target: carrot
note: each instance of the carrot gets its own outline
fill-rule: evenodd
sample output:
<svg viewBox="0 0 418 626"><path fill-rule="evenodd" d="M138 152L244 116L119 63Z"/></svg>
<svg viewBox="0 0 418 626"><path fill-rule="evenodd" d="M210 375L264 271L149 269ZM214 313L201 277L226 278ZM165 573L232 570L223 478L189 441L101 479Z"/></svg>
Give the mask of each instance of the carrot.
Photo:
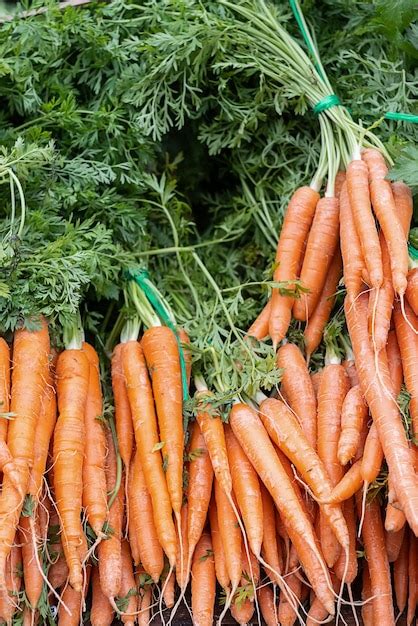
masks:
<svg viewBox="0 0 418 626"><path fill-rule="evenodd" d="M10 408L10 350L6 341L0 337L0 413L8 415ZM7 439L8 419L4 417L0 419L0 441L5 443Z"/></svg>
<svg viewBox="0 0 418 626"><path fill-rule="evenodd" d="M404 537L406 526L404 525L399 530L393 531L387 531L385 528L385 544L389 562L394 562L397 560L400 553Z"/></svg>
<svg viewBox="0 0 418 626"><path fill-rule="evenodd" d="M384 532L379 502L375 499L366 504L364 515L364 521L362 529L362 537L370 574L373 610L373 621L377 620L376 623L384 625L395 623L392 599L392 592L389 563L385 547L385 543ZM359 510L361 506L361 496L357 496L357 503Z"/></svg>
<svg viewBox="0 0 418 626"><path fill-rule="evenodd" d="M339 199L341 195L341 193L343 186L346 181L346 175L345 171L339 170L341 171L338 171L335 178L334 187L334 193L335 197Z"/></svg>
<svg viewBox="0 0 418 626"><path fill-rule="evenodd" d="M121 541L124 507L124 491L120 486L117 495L110 508L108 522L113 531L107 539L99 543L97 548L100 583L103 592L108 599L113 599L118 595L121 586L122 572L121 547ZM116 452L110 431L106 432L108 453L105 466L107 490L109 493L114 492L117 482L117 463Z"/></svg>
<svg viewBox="0 0 418 626"><path fill-rule="evenodd" d="M181 533L182 539L181 543L178 536L177 540L176 564L176 579L177 583L182 591L187 585L189 572L187 563L183 561L182 563L181 553L183 549L186 555L189 553L188 534L188 503L186 502L182 505L181 516Z"/></svg>
<svg viewBox="0 0 418 626"><path fill-rule="evenodd" d="M306 622L306 626L317 626L318 623L323 623L329 615L328 611L326 609L317 597L315 597L312 602L308 612ZM337 592L339 591L339 581L335 576L331 574L331 578L333 585L334 591Z"/></svg>
<svg viewBox="0 0 418 626"><path fill-rule="evenodd" d="M386 512L385 523L385 528L389 533L393 533L398 531L402 529L406 522L405 517L403 511L395 507L389 502L387 506Z"/></svg>
<svg viewBox="0 0 418 626"><path fill-rule="evenodd" d="M358 376L356 368L354 361L351 357L351 355L347 355L346 359L342 363L343 366L346 372L350 382L350 388L360 384L359 383Z"/></svg>
<svg viewBox="0 0 418 626"><path fill-rule="evenodd" d="M141 341L141 345L151 378L161 440L164 444L162 451L166 466L166 477L168 490L173 510L179 520L183 496L183 438L182 385L178 345L175 334L170 328L163 326L146 329Z"/></svg>
<svg viewBox="0 0 418 626"><path fill-rule="evenodd" d="M415 437L418 437L418 392L417 388L418 380L418 336L412 329L404 318L400 305L396 302L393 316L395 324L396 334L401 355L406 387L411 396L409 408L412 420L413 429ZM406 301L405 306L406 316L411 324L418 330L418 319Z"/></svg>
<svg viewBox="0 0 418 626"><path fill-rule="evenodd" d="M311 489L316 497L321 500L327 501L330 497L332 489L332 485L323 463L315 451L311 447L292 414L281 401L270 398L260 404L260 416L267 431L272 439L295 466L300 473L302 479ZM339 506L331 506L324 504L322 509L342 545L348 548L348 534L343 515Z"/></svg>
<svg viewBox="0 0 418 626"><path fill-rule="evenodd" d="M78 548L81 542L83 533L80 518L82 507L83 475L83 463L86 437L84 416L88 393L89 379L89 362L84 351L76 349L69 349L64 351L58 356L57 369L57 390L59 415L55 429L53 450L54 460L54 487L57 506L63 530L62 538L64 552L69 569L69 577L70 583L76 592L81 592L83 580L81 562L78 552Z"/></svg>
<svg viewBox="0 0 418 626"><path fill-rule="evenodd" d="M265 487L261 484L262 505L263 517L262 515L263 525L263 539L262 550L263 558L271 569L266 568L266 572L273 583L280 583L276 572L282 573L284 565L279 543L277 537L275 521L275 513L273 501L269 493Z"/></svg>
<svg viewBox="0 0 418 626"><path fill-rule="evenodd" d="M229 588L230 580L226 564L225 552L224 552L219 528L217 512L215 499L213 496L209 510L209 518L212 544L213 548L216 577L220 586L225 590Z"/></svg>
<svg viewBox="0 0 418 626"><path fill-rule="evenodd" d="M248 551L248 556L244 541L242 538L241 545L242 567L242 580L247 582L252 577L253 577L254 584L256 588L260 581L260 564L258 558L251 552L253 551ZM250 600L254 600L254 595L252 595Z"/></svg>
<svg viewBox="0 0 418 626"><path fill-rule="evenodd" d="M154 582L158 582L164 566L164 558L163 551L158 541L157 533L154 520L151 498L147 489L146 482L138 450L135 454L131 467L128 484L128 493L130 513L130 517L129 524L132 525L132 531L135 536L138 552L139 559L145 571L150 575Z"/></svg>
<svg viewBox="0 0 418 626"><path fill-rule="evenodd" d="M227 496L216 479L214 488L215 494L218 525L223 547L228 575L232 584L232 592L234 593L240 582L241 576L241 533L235 514Z"/></svg>
<svg viewBox="0 0 418 626"><path fill-rule="evenodd" d="M360 436L364 423L367 422L368 414L368 408L365 402L359 384L348 390L342 406L341 417L341 431L338 443L338 459L341 465L346 465L354 456L359 446L360 440Z"/></svg>
<svg viewBox="0 0 418 626"><path fill-rule="evenodd" d="M417 575L418 553L418 547L416 538L411 531L409 534L409 545L408 568L409 591L408 595L407 626L413 623L414 616L416 616L417 596Z"/></svg>
<svg viewBox="0 0 418 626"><path fill-rule="evenodd" d="M302 293L300 298L296 300L293 306L293 314L296 319L303 321L309 320L320 298L332 260L337 249L339 234L339 200L335 197L323 197L318 202L308 239L300 277L301 284L308 292Z"/></svg>
<svg viewBox="0 0 418 626"><path fill-rule="evenodd" d="M227 494L232 493L232 478L230 472L227 453L223 423L218 412L210 409L211 394L207 390L196 394L199 399L198 408L196 418L206 443L215 476L222 487Z"/></svg>
<svg viewBox="0 0 418 626"><path fill-rule="evenodd" d="M316 400L317 398L318 391L319 389L320 381L322 373L322 370L317 370L319 371L313 372L310 376L312 385L314 392Z"/></svg>
<svg viewBox="0 0 418 626"><path fill-rule="evenodd" d="M418 268L415 267L409 271L407 278L407 283L406 296L407 300L415 315L418 316Z"/></svg>
<svg viewBox="0 0 418 626"><path fill-rule="evenodd" d="M92 583L92 601L90 615L91 626L112 626L114 615L114 610L105 594L103 592L101 588L98 568L93 566L91 575Z"/></svg>
<svg viewBox="0 0 418 626"><path fill-rule="evenodd" d="M407 602L409 582L409 540L408 533L404 532L403 538L398 557L394 562L393 575L396 603L400 613L404 611Z"/></svg>
<svg viewBox="0 0 418 626"><path fill-rule="evenodd" d="M254 611L254 602L249 599L250 598L245 598L243 602L233 601L230 608L231 614L235 621L242 626L247 626L252 618Z"/></svg>
<svg viewBox="0 0 418 626"><path fill-rule="evenodd" d="M263 585L258 591L258 599L261 612L263 619L267 626L277 626L278 620L278 616L277 611L274 600L274 593L269 585Z"/></svg>
<svg viewBox="0 0 418 626"><path fill-rule="evenodd" d="M263 538L263 508L262 499L258 477L250 462L247 458L235 436L230 426L226 425L225 430L228 458L232 479L234 492L243 520L248 539L249 545L252 551L256 556L260 555Z"/></svg>
<svg viewBox="0 0 418 626"><path fill-rule="evenodd" d="M357 548L357 539L356 516L355 503L354 498L349 498L344 502L343 509L349 535L349 543L348 558L347 560L345 551L341 551L339 556L335 564L334 569L335 574L338 580L342 581L344 577L345 583L350 584L354 582L358 572L358 564L356 548ZM348 560L347 570L346 568L346 562Z"/></svg>
<svg viewBox="0 0 418 626"><path fill-rule="evenodd" d="M171 573L169 571L162 579L162 593L164 601L166 607L171 609L175 603L175 574L172 570Z"/></svg>
<svg viewBox="0 0 418 626"><path fill-rule="evenodd" d="M362 467L362 463L360 459L353 464L332 491L330 496L327 502L336 503L343 502L354 495L363 486Z"/></svg>
<svg viewBox="0 0 418 626"><path fill-rule="evenodd" d="M172 519L171 504L159 448L159 441L153 395L141 346L135 341L128 341L123 345L122 356L122 363L126 381L129 400L131 408L136 443L147 486L152 502L155 526L160 544L169 559L171 565L175 566L176 542L176 534Z"/></svg>
<svg viewBox="0 0 418 626"><path fill-rule="evenodd" d="M271 311L271 300L268 301L261 312L251 325L246 333L246 337L252 337L260 341L261 341L267 338L269 333L269 322Z"/></svg>
<svg viewBox="0 0 418 626"><path fill-rule="evenodd" d="M86 575L82 590L76 591L71 585L67 584L62 595L62 604L59 605L58 612L58 622L60 626L77 626L81 623L83 623L82 614L83 612L84 600L88 590L91 568L88 564ZM68 613L65 607L70 611Z"/></svg>
<svg viewBox="0 0 418 626"><path fill-rule="evenodd" d="M237 403L232 408L230 415L230 423L234 432L244 451L273 498L280 512L289 536L296 548L300 560L315 591L333 614L334 608L333 596L329 589L329 583L322 557L316 545L316 538L311 524L306 514L300 504L290 481L256 412L245 404Z"/></svg>
<svg viewBox="0 0 418 626"><path fill-rule="evenodd" d="M104 428L100 421L103 411L103 405L99 367L99 358L93 347L87 343L83 343L83 349L89 362L89 378L87 402L85 409L85 431L88 435L85 442L85 454L83 466L83 504L89 524L98 538L104 538L103 528L108 515L105 472L106 440Z"/></svg>
<svg viewBox="0 0 418 626"><path fill-rule="evenodd" d="M373 626L373 605L370 599L372 595L370 575L368 566L366 561L363 565L362 578L362 600L364 603L361 610L361 613L364 626Z"/></svg>
<svg viewBox="0 0 418 626"><path fill-rule="evenodd" d="M361 291L363 279L362 273L365 266L360 240L355 227L354 218L348 191L347 182L342 187L340 195L340 243L343 262L343 269L344 283L346 287L349 298L353 301Z"/></svg>
<svg viewBox="0 0 418 626"><path fill-rule="evenodd" d="M49 555L53 557L53 561L48 570L48 579L53 587L57 589L63 586L67 579L68 575L68 568L63 551L61 540L61 532L58 515L55 507L53 507L50 513L48 533L49 537L48 551Z"/></svg>
<svg viewBox="0 0 418 626"><path fill-rule="evenodd" d="M341 252L337 250L331 262L318 303L308 321L304 330L304 341L306 352L307 361L309 361L311 355L318 347L321 343L325 327L329 320L330 315L335 303L336 294L342 271L342 265Z"/></svg>
<svg viewBox="0 0 418 626"><path fill-rule="evenodd" d="M286 578L286 582L293 594L292 599L293 604L296 603L296 599L300 602L302 591L302 582L299 576L295 572L299 564L296 552L293 545L291 546L289 556L289 563ZM283 626L292 626L297 617L297 613L285 594L281 594L279 600L279 612L278 610L279 623Z"/></svg>
<svg viewBox="0 0 418 626"><path fill-rule="evenodd" d="M276 268L274 272L274 281L281 282L294 281L299 271L306 240L311 227L319 197L319 193L309 187L304 186L296 190L291 199L286 211L276 253ZM274 288L272 292L271 301L271 309L269 323L269 334L273 342L274 350L277 345L286 335L291 319L291 314L294 298L290 295L282 295L279 289ZM293 288L290 283L289 288Z"/></svg>
<svg viewBox="0 0 418 626"><path fill-rule="evenodd" d="M362 253L370 279L372 288L378 288L382 285L383 279L382 257L379 239L372 211L368 178L368 167L362 160L351 160L347 168L346 175L348 195L350 204L352 211L355 228L360 242Z"/></svg>
<svg viewBox="0 0 418 626"><path fill-rule="evenodd" d="M6 580L5 589L0 590L0 616L7 624L11 624L13 616L16 610L16 603L19 592L21 588L22 577L21 576L22 564L21 547L15 544L12 548L6 562L5 582Z"/></svg>
<svg viewBox="0 0 418 626"><path fill-rule="evenodd" d="M124 606L121 612L120 618L123 624L130 626L134 626L136 619L137 606L136 583L134 576L132 559L129 544L126 540L122 540L121 545L122 567L122 576L121 587L119 593L119 599L124 601Z"/></svg>
<svg viewBox="0 0 418 626"><path fill-rule="evenodd" d="M215 565L212 550L212 543L209 533L203 533L196 547L193 558L192 571L192 582L191 587L192 603L193 623L197 626L211 626L214 622L214 609L216 589Z"/></svg>
<svg viewBox="0 0 418 626"><path fill-rule="evenodd" d="M34 543L32 537L31 521L30 517L21 516L20 523L19 534L22 553L23 572L26 596L32 609L36 609L42 592L43 584L43 579L41 571L39 569L36 557L33 551L38 548ZM36 532L36 536L40 536L39 519L36 519L35 526Z"/></svg>
<svg viewBox="0 0 418 626"><path fill-rule="evenodd" d="M373 148L363 151L362 157L367 165L369 173L371 202L388 247L393 286L398 295L404 295L407 284L408 260L407 237L399 213L399 207L396 206L390 181L385 180L388 170L382 154Z"/></svg>
<svg viewBox="0 0 418 626"><path fill-rule="evenodd" d="M367 294L362 294L353 305L346 300L346 317L353 346L363 394L370 408L387 463L397 491L397 496L407 519L414 532L418 533L418 499L417 480L404 430L397 406L394 401L387 395L387 391L391 386L387 364L380 358L379 377L377 374L374 354L368 337L366 316L367 306Z"/></svg>
<svg viewBox="0 0 418 626"><path fill-rule="evenodd" d="M388 339L386 347L388 365L390 377L393 387L395 397L397 398L401 390L404 376L403 375L402 359L395 331L391 330L388 335Z"/></svg>
<svg viewBox="0 0 418 626"><path fill-rule="evenodd" d="M120 454L123 462L126 469L129 471L134 442L134 436L132 418L122 361L123 344L121 343L114 348L111 361L111 373L115 412L115 422Z"/></svg>
<svg viewBox="0 0 418 626"><path fill-rule="evenodd" d="M283 370L281 384L281 388L286 396L291 408L294 412L312 448L316 449L317 430L316 425L316 401L315 394L306 364L302 354L298 347L293 344L289 343L284 345L278 350L276 360L277 366Z"/></svg>
<svg viewBox="0 0 418 626"><path fill-rule="evenodd" d="M151 619L150 613L152 601L152 587L141 569L136 575L138 595L138 609L139 613L137 618L139 626L149 626Z"/></svg>
<svg viewBox="0 0 418 626"><path fill-rule="evenodd" d="M365 442L364 451L361 466L361 476L365 483L370 484L378 477L384 457L383 449L380 441L376 424L374 422L371 426Z"/></svg>
<svg viewBox="0 0 418 626"><path fill-rule="evenodd" d="M200 429L198 422L194 422L192 429L192 434L189 449L189 459L188 509L187 524L188 558L187 579L190 569L193 553L202 534L205 524L210 502L213 482L213 470L205 439Z"/></svg>

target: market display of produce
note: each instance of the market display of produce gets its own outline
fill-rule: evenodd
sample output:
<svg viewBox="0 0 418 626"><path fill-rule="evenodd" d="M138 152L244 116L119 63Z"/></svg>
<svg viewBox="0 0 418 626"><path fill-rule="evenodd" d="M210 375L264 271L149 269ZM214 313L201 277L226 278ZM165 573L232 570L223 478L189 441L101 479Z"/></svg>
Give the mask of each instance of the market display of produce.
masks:
<svg viewBox="0 0 418 626"><path fill-rule="evenodd" d="M255 0L151 0L139 3L115 0L108 3L28 5L0 25L0 192L1 196L0 309L0 618L6 625L175 624L179 611L197 626L227 623L280 625L351 622L367 626L416 625L418 599L418 238L414 224L413 194L418 186L418 117L416 113L418 41L415 4L410 0L290 2Z"/></svg>

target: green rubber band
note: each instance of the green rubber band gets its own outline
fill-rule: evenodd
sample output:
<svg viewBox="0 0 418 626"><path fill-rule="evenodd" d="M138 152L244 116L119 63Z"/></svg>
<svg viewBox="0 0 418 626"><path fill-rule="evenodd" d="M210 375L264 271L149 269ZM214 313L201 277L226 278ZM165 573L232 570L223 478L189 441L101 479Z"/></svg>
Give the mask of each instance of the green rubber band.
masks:
<svg viewBox="0 0 418 626"><path fill-rule="evenodd" d="M408 248L409 256L414 260L418 260L418 251L415 247L410 244L408 244Z"/></svg>
<svg viewBox="0 0 418 626"><path fill-rule="evenodd" d="M149 275L146 269L136 270L126 270L126 277L130 280L134 280L143 292L163 324L171 329L175 336L178 345L181 374L183 397L183 401L187 401L189 397L187 379L187 371L184 351L178 334L177 329L158 292L154 287L149 278Z"/></svg>
<svg viewBox="0 0 418 626"><path fill-rule="evenodd" d="M314 114L318 115L327 110L335 106L341 106L341 102L339 98L336 94L330 94L321 100L314 106L313 110Z"/></svg>
<svg viewBox="0 0 418 626"><path fill-rule="evenodd" d="M385 119L396 121L403 121L413 123L418 123L418 115L416 115L408 113L396 112L387 112L384 116Z"/></svg>

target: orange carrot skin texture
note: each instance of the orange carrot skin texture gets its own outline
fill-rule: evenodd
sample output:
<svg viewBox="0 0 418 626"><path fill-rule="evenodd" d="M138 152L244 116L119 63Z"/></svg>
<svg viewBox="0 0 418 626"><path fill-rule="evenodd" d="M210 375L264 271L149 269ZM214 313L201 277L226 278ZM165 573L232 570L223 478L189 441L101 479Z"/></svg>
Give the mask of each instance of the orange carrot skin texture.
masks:
<svg viewBox="0 0 418 626"><path fill-rule="evenodd" d="M213 471L211 461L204 437L200 429L198 422L194 422L192 429L192 433L189 450L191 456L189 466L188 507L187 536L188 534L188 553L187 557L190 562L195 548L202 534L205 524L210 502L213 482Z"/></svg>
<svg viewBox="0 0 418 626"><path fill-rule="evenodd" d="M270 397L260 405L260 415L264 425L271 438L295 466L301 475L302 480L307 483L317 498L327 502L331 497L332 485L323 463L317 454L309 444L293 415L283 403ZM347 530L341 510L339 506L331 506L324 504L322 508L334 531L342 545L348 546L348 537Z"/></svg>
<svg viewBox="0 0 418 626"><path fill-rule="evenodd" d="M10 401L10 350L6 341L2 338L0 338L0 413L9 413ZM0 440L5 443L7 438L8 423L8 419L0 419Z"/></svg>
<svg viewBox="0 0 418 626"><path fill-rule="evenodd" d="M84 416L88 393L89 377L89 362L83 350L65 350L58 356L57 369L57 390L59 415L54 433L53 453L54 457L54 487L57 506L63 530L62 537L64 552L69 569L69 580L75 591L81 591L83 579L80 558L77 551L81 543L81 529L80 518L82 507L83 473L83 464L86 438Z"/></svg>
<svg viewBox="0 0 418 626"><path fill-rule="evenodd" d="M167 485L170 496L172 507L176 515L180 515L183 496L183 395L178 344L174 333L169 327L161 326L146 330L141 340L141 344L147 365L151 376L161 441L165 442L162 452L167 464L166 475Z"/></svg>
<svg viewBox="0 0 418 626"><path fill-rule="evenodd" d="M123 371L122 356L123 344L118 344L114 349L111 361L111 373L115 412L115 422L120 454L126 469L129 468L134 444L134 435L131 411L126 385L125 376Z"/></svg>
<svg viewBox="0 0 418 626"><path fill-rule="evenodd" d="M387 532L386 528L385 537L385 544L389 562L394 562L398 559L401 549L404 538L406 527L404 524L400 530Z"/></svg>
<svg viewBox="0 0 418 626"><path fill-rule="evenodd" d="M167 608L173 608L175 601L175 583L176 581L174 571L170 574L162 579L162 591L164 602Z"/></svg>
<svg viewBox="0 0 418 626"><path fill-rule="evenodd" d="M320 297L316 306L306 325L304 332L304 341L308 360L313 352L317 349L322 340L324 329L329 320L335 302L335 298L342 271L342 261L340 252L338 249L331 262Z"/></svg>
<svg viewBox="0 0 418 626"><path fill-rule="evenodd" d="M279 368L283 369L281 387L305 434L311 446L316 450L317 434L317 406L315 394L311 380L304 357L298 347L294 344L289 343L280 347L277 353L276 363Z"/></svg>
<svg viewBox="0 0 418 626"><path fill-rule="evenodd" d="M417 593L417 576L418 554L418 546L416 537L410 531L409 542L408 573L409 585L408 601L407 620L407 625L410 626L413 622L415 615L416 617Z"/></svg>
<svg viewBox="0 0 418 626"><path fill-rule="evenodd" d="M201 401L198 406L198 410L196 418L206 443L209 454L216 479L218 480L226 493L231 493L232 489L232 479L229 467L224 430L224 426L218 413L205 406L210 400L211 396L210 392L200 392L196 395Z"/></svg>
<svg viewBox="0 0 418 626"><path fill-rule="evenodd" d="M408 532L404 533L404 534L402 543L398 557L394 563L394 586L396 602L399 612L402 613L406 606L408 594L409 578L409 543Z"/></svg>
<svg viewBox="0 0 418 626"><path fill-rule="evenodd" d="M370 599L372 595L371 587L371 583L368 565L365 563L363 564L362 581L362 601L366 603L362 606L361 613L362 619L365 626L373 626L373 606L372 601L365 602Z"/></svg>
<svg viewBox="0 0 418 626"><path fill-rule="evenodd" d="M241 533L235 514L229 501L219 482L215 480L214 486L218 525L223 547L228 575L231 581L233 588L240 584L241 574Z"/></svg>
<svg viewBox="0 0 418 626"><path fill-rule="evenodd" d="M354 361L350 359L347 359L342 362L342 364L346 372L350 382L350 386L352 387L358 385L359 385L358 375Z"/></svg>
<svg viewBox="0 0 418 626"><path fill-rule="evenodd" d="M361 472L362 463L360 459L354 463L340 481L334 488L331 493L329 501L337 503L342 502L353 496L362 487L363 483L362 470Z"/></svg>
<svg viewBox="0 0 418 626"><path fill-rule="evenodd" d="M344 579L346 583L352 583L357 576L358 570L358 562L356 549L357 547L357 537L356 518L357 520L354 498L349 498L344 502L343 509L344 514L348 530L349 536L348 563L347 572L345 572L346 558L345 550L341 550L339 557L335 563L334 570L337 579L341 581L345 577Z"/></svg>
<svg viewBox="0 0 418 626"><path fill-rule="evenodd" d="M139 559L145 571L150 575L154 582L158 582L164 566L164 556L163 551L158 541L157 532L155 526L151 498L147 489L145 478L138 450L135 454L129 477L128 490L130 517L129 523L132 524L138 549Z"/></svg>
<svg viewBox="0 0 418 626"><path fill-rule="evenodd" d="M158 449L159 439L153 394L143 353L140 344L135 341L130 341L124 344L122 352L122 360L132 415L136 442L139 453L148 491L151 497L154 515L154 520L160 544L169 559L171 565L175 565L176 544L177 540L172 515L171 502L163 469L161 454Z"/></svg>
<svg viewBox="0 0 418 626"><path fill-rule="evenodd" d="M101 587L104 594L109 598L114 598L119 594L122 578L122 567L121 544L122 530L124 510L124 491L122 485L109 511L109 524L113 531L109 538L100 542L97 548L99 573ZM108 452L105 465L107 491L111 492L115 489L117 476L117 461L115 448L110 431L106 432Z"/></svg>
<svg viewBox="0 0 418 626"><path fill-rule="evenodd" d="M211 535L211 539L213 548L216 577L220 586L225 590L229 588L230 580L226 564L225 554L223 549L222 540L219 528L216 505L215 500L213 496L209 510L209 519Z"/></svg>
<svg viewBox="0 0 418 626"><path fill-rule="evenodd" d="M383 450L375 423L374 422L371 426L365 442L363 457L361 465L361 475L364 481L369 484L375 480L379 474L384 456Z"/></svg>
<svg viewBox="0 0 418 626"><path fill-rule="evenodd" d="M270 586L265 585L261 587L258 591L258 600L261 612L263 619L267 626L277 626L278 620L277 610L275 606L274 599L274 594Z"/></svg>
<svg viewBox="0 0 418 626"><path fill-rule="evenodd" d="M372 596L374 596L373 602L373 621L378 620L376 623L384 625L395 625L392 596L392 590L388 557L385 548L385 542L383 525L381 517L380 506L376 499L366 505L362 530L362 537L370 574ZM357 501L359 511L361 507L361 496L358 496Z"/></svg>
<svg viewBox="0 0 418 626"><path fill-rule="evenodd" d="M240 403L233 406L230 413L230 424L241 446L273 498L277 507L282 514L282 518L290 538L295 546L300 560L312 585L319 596L332 614L334 610L333 598L328 588L328 582L325 578L320 560L322 557L317 548L315 535L311 523L300 504L290 481L256 412L245 404Z"/></svg>
<svg viewBox="0 0 418 626"><path fill-rule="evenodd" d="M31 519L28 517L21 516L19 534L22 552L23 570L25 589L26 595L32 609L36 609L40 597L42 592L43 580L41 573L39 570L34 552L34 544L31 531ZM39 537L39 522L35 527L37 531L35 536Z"/></svg>
<svg viewBox="0 0 418 626"><path fill-rule="evenodd" d="M300 298L295 300L293 307L293 314L296 319L303 321L309 320L319 300L324 287L328 271L337 248L339 235L339 200L335 197L323 197L318 202L308 240L300 276L300 280L303 287L309 290L308 293L302 293Z"/></svg>
<svg viewBox="0 0 418 626"><path fill-rule="evenodd" d="M111 626L114 616L114 611L108 599L101 589L98 568L94 567L92 571L92 602L90 616L91 626Z"/></svg>
<svg viewBox="0 0 418 626"><path fill-rule="evenodd" d="M354 456L359 446L360 440L360 436L364 423L368 417L368 408L365 402L359 384L348 390L342 406L341 419L341 432L338 443L338 459L341 465L346 465Z"/></svg>
<svg viewBox="0 0 418 626"><path fill-rule="evenodd" d="M229 464L232 477L234 494L237 500L239 509L243 518L245 528L247 535L250 548L255 555L260 555L263 538L263 508L262 499L259 481L257 474L242 449L231 428L227 425L225 431Z"/></svg>
<svg viewBox="0 0 418 626"><path fill-rule="evenodd" d="M299 601L301 600L302 590L302 582L296 574L290 573L298 567L298 559L294 548L292 545L290 551L288 574L286 578L287 583L293 593ZM294 609L285 594L281 594L279 600L279 623L283 626L292 626L296 620L297 615Z"/></svg>
<svg viewBox="0 0 418 626"><path fill-rule="evenodd" d="M272 569L265 568L268 576L274 582L279 582L276 572L281 573L283 570L283 561L282 556L277 538L275 520L275 513L273 500L266 488L262 485L261 487L263 514L263 544L262 553L264 559Z"/></svg>
<svg viewBox="0 0 418 626"><path fill-rule="evenodd" d="M99 366L99 359L97 353L91 345L84 343L83 348L89 362L89 380L88 395L85 410L85 431L88 435L85 444L85 456L83 466L83 503L89 523L96 535L101 536L108 515L106 485L105 465L106 449L106 437L104 428L99 419L103 412L103 405Z"/></svg>
<svg viewBox="0 0 418 626"><path fill-rule="evenodd" d="M408 284L407 283L406 296L409 304L414 312L415 315L418 316L418 268L414 268L409 271L407 278Z"/></svg>
<svg viewBox="0 0 418 626"><path fill-rule="evenodd" d="M62 595L62 599L63 603L59 605L58 614L58 622L60 626L78 626L82 621L82 616L84 601L88 590L91 570L91 566L87 564L86 579L83 584L83 589L80 591L75 591L70 585L66 585ZM63 604L69 609L70 614L64 609Z"/></svg>
<svg viewBox="0 0 418 626"><path fill-rule="evenodd" d="M367 164L360 160L354 160L348 165L346 175L348 194L356 231L358 235L364 260L370 279L372 288L377 288L381 286L383 279L382 257L379 239L371 207Z"/></svg>
<svg viewBox="0 0 418 626"><path fill-rule="evenodd" d="M401 355L406 386L411 396L409 408L412 420L413 429L415 437L418 437L418 390L417 386L418 382L418 336L410 327L404 318L399 304L396 302L393 316L395 324L396 334ZM418 330L418 319L407 302L405 302L405 312L408 319L414 328Z"/></svg>
<svg viewBox="0 0 418 626"><path fill-rule="evenodd" d="M291 199L286 211L276 253L276 268L274 274L274 280L280 282L295 280L299 271L305 245L312 223L319 198L319 194L311 188L305 186L296 190ZM294 300L292 296L281 295L279 289L272 289L271 308L269 323L269 334L275 347L285 337L291 320L291 312Z"/></svg>
<svg viewBox="0 0 418 626"><path fill-rule="evenodd" d="M213 556L211 555L212 547L211 539L209 533L203 533L196 547L193 559L192 570L192 579L191 588L192 602L193 624L196 626L212 626L214 615L214 609L216 589L215 565Z"/></svg>
<svg viewBox="0 0 418 626"><path fill-rule="evenodd" d="M271 311L271 300L269 300L264 307L261 312L251 325L247 332L246 337L252 337L260 341L261 341L268 337L269 331L269 322Z"/></svg>
<svg viewBox="0 0 418 626"><path fill-rule="evenodd" d="M175 571L177 583L181 590L187 585L190 572L188 567L187 556L189 552L188 535L188 526L187 522L188 518L188 505L187 502L183 504L181 512L181 524L180 526L182 542L182 547L180 544L179 536L177 541L176 562L176 571ZM181 567L182 563L182 558L181 547L186 556L183 559L183 567ZM178 535L178 528L177 530L177 537Z"/></svg>
<svg viewBox="0 0 418 626"><path fill-rule="evenodd" d="M328 612L316 596L312 601L306 620L306 626L317 626L318 622L323 622L329 616ZM338 579L332 575L331 578L333 587L335 592L338 593L340 585Z"/></svg>
<svg viewBox="0 0 418 626"><path fill-rule="evenodd" d="M61 540L61 532L58 514L53 506L49 518L49 532L56 537L55 541L49 544L49 550L57 555L48 570L48 579L54 588L60 588L66 582L68 575L68 568L63 551Z"/></svg>
<svg viewBox="0 0 418 626"><path fill-rule="evenodd" d="M136 582L134 577L132 557L130 550L129 544L126 540L122 540L121 548L122 562L122 577L121 588L118 596L124 598L132 590L136 590ZM136 620L137 604L138 606L137 595L131 595L128 600L128 604L121 616L122 623L128 626L133 626Z"/></svg>
<svg viewBox="0 0 418 626"><path fill-rule="evenodd" d="M356 230L354 219L348 192L347 183L342 186L340 197L340 240L341 252L343 260L343 267L344 281L349 297L353 300L361 291L363 279L362 274L365 265L359 237Z"/></svg>
<svg viewBox="0 0 418 626"><path fill-rule="evenodd" d="M387 365L379 358L379 377L376 370L375 357L368 336L366 319L367 305L367 294L362 294L353 305L346 301L345 312L358 370L362 391L373 417L384 452L391 476L396 486L398 500L413 531L418 534L418 497L417 480L414 469L400 414L394 401L388 397L383 385L388 389L392 389Z"/></svg>
<svg viewBox="0 0 418 626"><path fill-rule="evenodd" d="M397 339L395 330L391 330L388 335L388 339L386 347L388 365L390 377L393 387L395 397L397 397L401 390L404 377L402 363L402 359Z"/></svg>
<svg viewBox="0 0 418 626"><path fill-rule="evenodd" d="M242 603L237 603L233 601L230 608L231 614L235 621L242 626L246 626L250 621L254 613L254 602L247 598Z"/></svg>
<svg viewBox="0 0 418 626"><path fill-rule="evenodd" d="M319 388L322 372L322 370L317 370L319 371L314 372L310 375L312 386L314 390L315 397L317 400L317 395Z"/></svg>
<svg viewBox="0 0 418 626"><path fill-rule="evenodd" d="M396 508L389 502L387 506L386 512L385 523L385 529L390 533L395 533L402 529L405 525L406 521L404 514L400 509Z"/></svg>
<svg viewBox="0 0 418 626"><path fill-rule="evenodd" d="M150 614L152 599L152 586L146 582L144 584L141 579L143 574L141 569L136 575L138 590L138 611L139 613L137 617L138 626L149 626L150 620Z"/></svg>

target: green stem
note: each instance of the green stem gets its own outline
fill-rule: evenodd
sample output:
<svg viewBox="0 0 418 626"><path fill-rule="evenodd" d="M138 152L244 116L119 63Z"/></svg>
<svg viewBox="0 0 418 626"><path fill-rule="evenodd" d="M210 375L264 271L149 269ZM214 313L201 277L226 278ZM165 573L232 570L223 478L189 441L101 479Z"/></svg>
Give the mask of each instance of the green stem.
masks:
<svg viewBox="0 0 418 626"><path fill-rule="evenodd" d="M121 486L122 476L122 460L119 452L119 448L115 425L113 418L109 418L109 424L115 449L116 456L117 462L117 467L115 484L114 488L108 495L108 509L111 508L119 492Z"/></svg>
<svg viewBox="0 0 418 626"><path fill-rule="evenodd" d="M66 323L63 327L63 342L66 350L81 350L84 339L84 332L81 321L81 317L79 311L70 322Z"/></svg>
<svg viewBox="0 0 418 626"><path fill-rule="evenodd" d="M161 326L161 323L158 317L154 311L146 296L134 280L130 280L128 286L128 291L129 297L139 317L147 328L151 328L157 326Z"/></svg>
<svg viewBox="0 0 418 626"><path fill-rule="evenodd" d="M141 321L138 316L133 318L128 318L125 322L121 330L120 335L120 343L126 343L130 341L137 341L138 339L141 326Z"/></svg>

